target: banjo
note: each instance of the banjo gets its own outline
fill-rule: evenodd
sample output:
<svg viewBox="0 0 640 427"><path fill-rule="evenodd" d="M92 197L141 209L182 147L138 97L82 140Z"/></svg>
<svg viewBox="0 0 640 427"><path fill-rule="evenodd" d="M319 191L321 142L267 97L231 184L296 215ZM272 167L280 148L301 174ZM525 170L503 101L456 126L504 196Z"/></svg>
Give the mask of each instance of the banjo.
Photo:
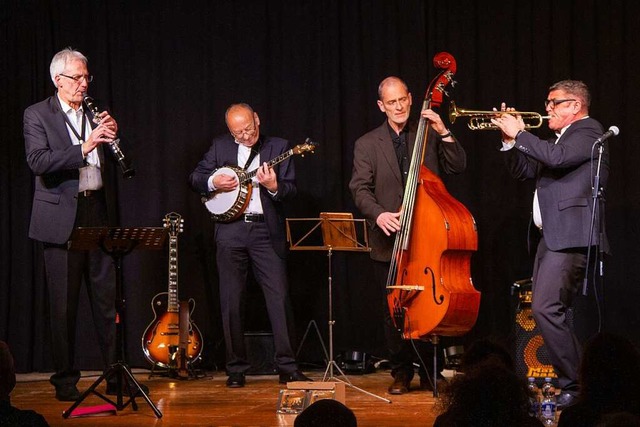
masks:
<svg viewBox="0 0 640 427"><path fill-rule="evenodd" d="M252 190L252 180L256 175L259 168L253 170L248 172L238 167L230 166L226 166L215 170L212 176L215 177L222 174L232 176L236 178L239 184L236 188L230 191L213 191L209 197L203 197L202 201L214 220L222 222L228 222L233 220L243 213L249 202ZM300 144L278 156L267 163L267 167L272 167L285 160L295 154L303 155L307 152L313 152L318 144L307 138L303 144Z"/></svg>

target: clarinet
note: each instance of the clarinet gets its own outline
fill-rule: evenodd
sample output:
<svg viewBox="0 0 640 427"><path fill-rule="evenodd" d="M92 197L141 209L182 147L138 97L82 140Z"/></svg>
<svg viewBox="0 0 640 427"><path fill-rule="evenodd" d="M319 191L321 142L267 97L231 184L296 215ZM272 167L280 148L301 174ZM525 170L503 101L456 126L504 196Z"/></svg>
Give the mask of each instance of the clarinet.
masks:
<svg viewBox="0 0 640 427"><path fill-rule="evenodd" d="M109 145L113 154L119 165L122 172L122 176L125 178L132 178L135 174L135 170L132 166L130 160L126 158L120 147L120 139L117 138L109 142ZM100 123L99 112L98 108L95 106L93 98L85 94L84 99L87 106L92 112L94 116L94 122L98 124Z"/></svg>

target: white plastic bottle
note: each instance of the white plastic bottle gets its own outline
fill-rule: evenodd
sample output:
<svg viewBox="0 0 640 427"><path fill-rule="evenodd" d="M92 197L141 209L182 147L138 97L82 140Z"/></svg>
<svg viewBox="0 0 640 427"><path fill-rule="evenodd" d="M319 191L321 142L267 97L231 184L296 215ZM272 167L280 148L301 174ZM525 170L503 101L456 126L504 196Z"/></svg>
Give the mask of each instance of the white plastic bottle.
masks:
<svg viewBox="0 0 640 427"><path fill-rule="evenodd" d="M555 391L555 387L548 376L542 386L542 400L540 406L540 419L545 426L556 426L556 421L557 405Z"/></svg>

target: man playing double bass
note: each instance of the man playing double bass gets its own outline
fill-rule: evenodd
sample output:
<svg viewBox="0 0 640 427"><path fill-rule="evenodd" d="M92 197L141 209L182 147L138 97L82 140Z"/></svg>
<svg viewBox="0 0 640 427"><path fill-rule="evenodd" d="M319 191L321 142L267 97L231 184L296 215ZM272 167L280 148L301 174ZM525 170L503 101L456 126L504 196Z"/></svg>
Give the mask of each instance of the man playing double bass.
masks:
<svg viewBox="0 0 640 427"><path fill-rule="evenodd" d="M400 211L418 124L409 120L412 98L407 86L400 78L391 76L384 79L378 87L378 107L388 117L382 125L360 137L355 144L352 176L349 186L357 207L366 218L369 229L373 275L378 285L385 320L384 325L386 344L394 381L387 390L392 394L402 394L409 391L414 372L413 364L414 354L410 340L404 340L394 325L388 308L386 286L395 239L395 234L400 228ZM429 134L424 165L437 175L442 171L448 174L459 174L466 169L466 154L462 146L446 127L438 114L429 108L420 113L428 120L432 130ZM425 366L420 366L420 388L432 390L433 385L426 373ZM432 352L431 345L420 342L417 348Z"/></svg>

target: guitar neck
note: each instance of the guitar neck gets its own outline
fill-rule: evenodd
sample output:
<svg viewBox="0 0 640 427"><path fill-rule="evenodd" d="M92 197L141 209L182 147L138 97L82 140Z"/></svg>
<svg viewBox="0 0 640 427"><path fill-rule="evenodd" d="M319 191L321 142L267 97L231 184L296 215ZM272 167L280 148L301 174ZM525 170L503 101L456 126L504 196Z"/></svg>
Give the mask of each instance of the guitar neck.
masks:
<svg viewBox="0 0 640 427"><path fill-rule="evenodd" d="M294 154L293 148L289 150L268 162L267 165L270 168L280 163L288 158ZM257 168L252 171L246 173L242 183L248 182L255 177L259 168Z"/></svg>
<svg viewBox="0 0 640 427"><path fill-rule="evenodd" d="M170 234L169 243L169 255L168 278L168 299L167 312L179 312L178 293L178 237Z"/></svg>

